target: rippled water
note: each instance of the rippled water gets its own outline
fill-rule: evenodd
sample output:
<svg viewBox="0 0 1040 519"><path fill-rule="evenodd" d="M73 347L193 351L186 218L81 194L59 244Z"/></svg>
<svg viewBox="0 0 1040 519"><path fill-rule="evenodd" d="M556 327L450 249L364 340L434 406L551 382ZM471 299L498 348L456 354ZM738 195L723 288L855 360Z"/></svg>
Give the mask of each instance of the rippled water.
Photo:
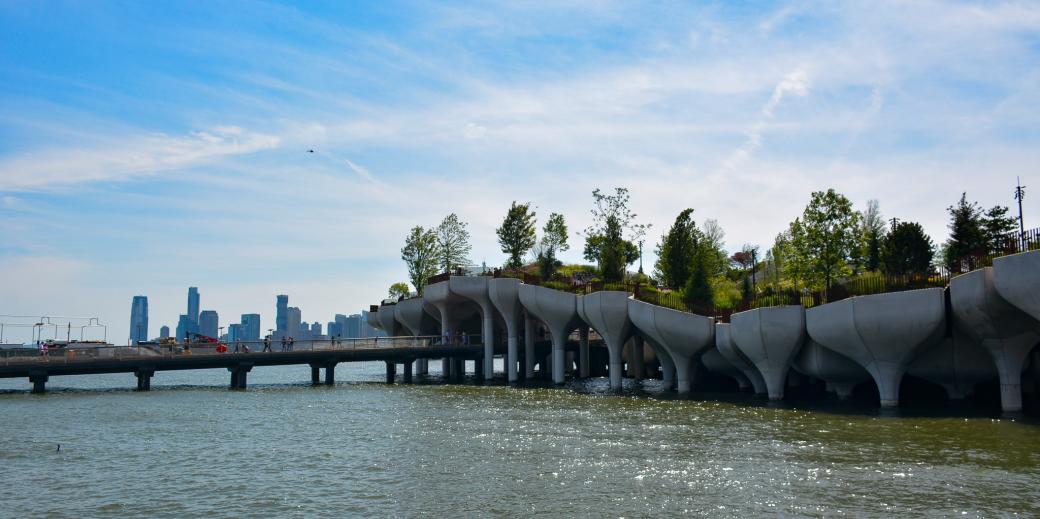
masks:
<svg viewBox="0 0 1040 519"><path fill-rule="evenodd" d="M310 387L307 367L255 368L247 392L228 392L226 371L159 372L149 393L131 392L135 380L130 374L51 378L47 395L29 395L27 381L0 380L0 473L7 487L0 501L0 515L14 517L338 516L487 516L496 515L607 516L690 515L734 516L781 514L796 516L1033 515L1040 509L1040 426L990 418L881 416L853 408L803 410L762 405L749 396L705 401L654 398L655 382L624 396L607 395L605 379L561 389L428 384L387 386L381 383L382 363L338 367L336 387Z"/></svg>

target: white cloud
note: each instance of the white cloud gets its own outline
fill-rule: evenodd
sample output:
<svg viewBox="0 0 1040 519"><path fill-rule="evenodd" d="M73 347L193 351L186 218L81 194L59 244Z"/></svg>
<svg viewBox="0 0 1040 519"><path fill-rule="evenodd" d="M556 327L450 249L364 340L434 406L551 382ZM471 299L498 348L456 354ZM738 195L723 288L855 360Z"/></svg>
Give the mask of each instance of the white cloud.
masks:
<svg viewBox="0 0 1040 519"><path fill-rule="evenodd" d="M784 97L789 94L800 97L806 96L809 91L809 78L804 68L800 67L785 75L775 87L771 96L761 109L759 118L748 133L746 142L736 150L732 154L723 164L724 169L733 170L743 165L762 144L762 135L769 121L773 119L775 110Z"/></svg>
<svg viewBox="0 0 1040 519"><path fill-rule="evenodd" d="M96 181L121 180L137 176L191 167L207 161L223 157L246 154L277 147L280 142L280 137L245 130L236 126L220 126L207 130L194 132L185 136L172 136L163 134L114 136L108 141L89 148L54 149L26 152L0 160L0 190L13 191L37 190L57 186Z"/></svg>

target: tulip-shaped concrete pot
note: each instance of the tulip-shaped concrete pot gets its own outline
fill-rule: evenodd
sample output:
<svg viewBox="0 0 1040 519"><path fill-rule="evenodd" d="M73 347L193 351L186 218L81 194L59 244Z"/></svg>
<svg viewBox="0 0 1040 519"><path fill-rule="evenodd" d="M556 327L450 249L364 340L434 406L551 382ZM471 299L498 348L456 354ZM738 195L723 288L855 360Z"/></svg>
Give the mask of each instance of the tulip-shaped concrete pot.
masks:
<svg viewBox="0 0 1040 519"><path fill-rule="evenodd" d="M675 364L678 393L687 393L691 391L693 380L692 367L694 362L699 355L714 344L714 319L696 314L682 312L654 305L633 299L628 299L628 315L633 325L642 333L650 338L668 352Z"/></svg>
<svg viewBox="0 0 1040 519"><path fill-rule="evenodd" d="M756 395L766 395L767 391L765 382L761 374L750 360L741 352L736 347L733 343L731 337L731 324L727 323L716 323L716 349L721 356L742 372L751 384Z"/></svg>
<svg viewBox="0 0 1040 519"><path fill-rule="evenodd" d="M366 315L366 321L368 325L379 330L383 329L378 316L378 309L375 311L369 311Z"/></svg>
<svg viewBox="0 0 1040 519"><path fill-rule="evenodd" d="M1004 300L1036 320L1040 322L1040 250L1027 252L996 258L993 263L993 283L997 291Z"/></svg>
<svg viewBox="0 0 1040 519"><path fill-rule="evenodd" d="M398 337L404 335L402 330L403 326L396 320L396 304L392 304L390 305L382 305L377 315L379 321L382 329L386 332L389 337Z"/></svg>
<svg viewBox="0 0 1040 519"><path fill-rule="evenodd" d="M603 291L586 295L581 298L582 314L589 325L599 333L606 343L609 354L609 370L610 388L615 389L622 389L622 350L625 343L632 334L632 328L628 313L628 293L621 291Z"/></svg>
<svg viewBox="0 0 1040 519"><path fill-rule="evenodd" d="M943 386L951 400L962 400L971 394L974 384L999 378L996 367L991 355L965 332L961 329L961 325L954 324L952 337L944 337L941 341L919 354L908 368L907 373L939 385Z"/></svg>
<svg viewBox="0 0 1040 519"><path fill-rule="evenodd" d="M522 306L533 316L544 323L549 330L552 342L552 375L554 383L562 385L565 381L564 363L566 340L569 333L581 324L577 313L576 304L577 296L572 293L538 286L524 284L519 286L519 299Z"/></svg>
<svg viewBox="0 0 1040 519"><path fill-rule="evenodd" d="M737 382L740 390L744 390L750 387L750 382L741 370L725 359L717 349L710 348L701 355L700 360L703 366L708 370L712 372L731 377Z"/></svg>
<svg viewBox="0 0 1040 519"><path fill-rule="evenodd" d="M449 291L466 298L478 305L482 319L482 341L484 350L483 371L485 380L491 380L493 376L494 342L494 321L493 306L488 295L488 283L491 278L484 276L451 276L449 280Z"/></svg>
<svg viewBox="0 0 1040 519"><path fill-rule="evenodd" d="M781 400L784 395L784 388L791 361L801 348L805 338L805 308L798 305L759 308L734 314L731 319L730 334L732 341L760 372L766 385L770 400Z"/></svg>
<svg viewBox="0 0 1040 519"><path fill-rule="evenodd" d="M815 307L806 311L806 327L810 337L825 347L852 359L866 369L877 385L882 407L897 407L901 380L911 362L917 355L942 339L946 321L943 288L926 289L855 297Z"/></svg>
<svg viewBox="0 0 1040 519"><path fill-rule="evenodd" d="M812 340L808 340L793 361L792 366L795 370L803 374L826 382L829 388L834 390L840 400L849 399L856 384L870 380L870 374L862 367L851 359L824 347Z"/></svg>
<svg viewBox="0 0 1040 519"><path fill-rule="evenodd" d="M488 294L492 303L504 320L507 328L507 350L506 361L508 382L513 383L518 382L518 339L522 323L522 308L519 298L519 289L520 283L518 279L510 278L501 278L488 280Z"/></svg>
<svg viewBox="0 0 1040 519"><path fill-rule="evenodd" d="M1016 287L1005 275L1005 291L1018 301L1017 305L1010 304L998 291L995 280L996 268L986 268L952 278L950 286L951 303L955 317L965 331L993 356L1000 381L1002 407L1004 411L1013 412L1022 410L1021 375L1027 356L1040 340L1040 323L1021 309L1029 310L1036 291L1040 289L1040 271L1011 270L1017 276L1021 276ZM1030 287L1035 291L1033 295L1026 294L1024 290ZM1030 262L1004 263L1019 266ZM1025 258L1034 253L1017 255Z"/></svg>

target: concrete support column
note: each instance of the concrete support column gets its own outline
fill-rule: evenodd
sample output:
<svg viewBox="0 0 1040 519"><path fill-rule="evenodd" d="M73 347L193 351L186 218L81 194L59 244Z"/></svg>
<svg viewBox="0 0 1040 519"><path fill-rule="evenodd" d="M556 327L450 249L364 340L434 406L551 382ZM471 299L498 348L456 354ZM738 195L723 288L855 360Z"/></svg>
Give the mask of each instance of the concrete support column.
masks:
<svg viewBox="0 0 1040 519"><path fill-rule="evenodd" d="M405 362L403 365L403 382L407 384L412 383L413 373L413 364L418 364L418 361L413 362Z"/></svg>
<svg viewBox="0 0 1040 519"><path fill-rule="evenodd" d="M485 363L482 359L474 359L474 375L478 382L485 382L489 380L489 379L484 378L485 368L486 368Z"/></svg>
<svg viewBox="0 0 1040 519"><path fill-rule="evenodd" d="M330 386L335 384L335 370L336 364L332 363L325 366L325 385L330 385Z"/></svg>
<svg viewBox="0 0 1040 519"><path fill-rule="evenodd" d="M620 390L623 386L622 379L623 374L622 345L618 345L612 348L608 347L609 357L609 385L611 389Z"/></svg>
<svg viewBox="0 0 1040 519"><path fill-rule="evenodd" d="M394 384L394 381L396 373L396 363L393 361L385 361L386 371L386 383L391 385Z"/></svg>
<svg viewBox="0 0 1040 519"><path fill-rule="evenodd" d="M45 393L45 385L49 378L47 373L44 371L34 371L29 372L29 380L33 385L31 393L36 394L41 394Z"/></svg>
<svg viewBox="0 0 1040 519"><path fill-rule="evenodd" d="M551 355L552 377L554 384L561 385L565 383L565 346L567 334L565 331L560 333L554 333L552 339L552 351Z"/></svg>
<svg viewBox="0 0 1040 519"><path fill-rule="evenodd" d="M691 392L692 388L692 384L691 369L693 364L689 358L676 355L673 358L676 377L676 389L679 394L687 394Z"/></svg>
<svg viewBox="0 0 1040 519"><path fill-rule="evenodd" d="M644 353L644 342L642 337L637 335L633 337L632 341L631 358L631 364L635 380L639 381L645 378L646 368L645 370Z"/></svg>
<svg viewBox="0 0 1040 519"><path fill-rule="evenodd" d="M239 365L228 367L230 374L230 382L229 389L235 390L238 389L246 389L247 385L247 375L250 370L251 372L252 364L239 364Z"/></svg>
<svg viewBox="0 0 1040 519"><path fill-rule="evenodd" d="M524 346L525 376L528 378L533 378L535 359L535 337L536 321L529 317L525 319L525 339Z"/></svg>
<svg viewBox="0 0 1040 519"><path fill-rule="evenodd" d="M590 358L589 335L589 328L586 324L579 328L579 338L580 342L579 349L579 376L582 378L588 378L590 374L591 359Z"/></svg>
<svg viewBox="0 0 1040 519"><path fill-rule="evenodd" d="M506 358L508 383L515 383L519 380L518 369L518 338L515 330L510 330L508 335L507 344L507 354Z"/></svg>
<svg viewBox="0 0 1040 519"><path fill-rule="evenodd" d="M311 385L320 385L320 366L316 364L310 364L311 374Z"/></svg>
<svg viewBox="0 0 1040 519"><path fill-rule="evenodd" d="M453 374L455 382L460 382L464 379L465 373L465 360L462 358L453 358Z"/></svg>
<svg viewBox="0 0 1040 519"><path fill-rule="evenodd" d="M446 380L450 378L451 367L450 358L446 357L441 359L442 367L442 377Z"/></svg>
<svg viewBox="0 0 1040 519"><path fill-rule="evenodd" d="M491 380L493 377L494 341L494 320L492 311L489 304L489 308L483 310L484 315L483 319L482 338L484 354L482 370L475 369L475 371L483 371L483 380Z"/></svg>
<svg viewBox="0 0 1040 519"><path fill-rule="evenodd" d="M139 369L135 371L135 375L137 379L137 391L150 391L150 379L154 374L154 370L144 369Z"/></svg>
<svg viewBox="0 0 1040 519"><path fill-rule="evenodd" d="M541 374L543 379L551 380L552 374L553 353L551 352L545 356L542 366Z"/></svg>

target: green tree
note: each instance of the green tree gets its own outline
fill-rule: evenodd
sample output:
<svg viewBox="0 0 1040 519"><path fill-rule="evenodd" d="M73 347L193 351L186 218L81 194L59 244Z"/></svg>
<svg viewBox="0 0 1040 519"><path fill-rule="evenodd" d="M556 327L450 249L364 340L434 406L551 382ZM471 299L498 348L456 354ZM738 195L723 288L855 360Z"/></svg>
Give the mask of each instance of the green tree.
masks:
<svg viewBox="0 0 1040 519"><path fill-rule="evenodd" d="M505 266L512 269L517 269L523 266L522 256L536 244L535 212L530 211L530 203L517 204L514 200L501 226L496 231L502 252L509 256Z"/></svg>
<svg viewBox="0 0 1040 519"><path fill-rule="evenodd" d="M437 253L439 266L443 272L450 272L469 263L467 257L471 250L471 246L469 242L470 237L466 223L461 221L455 213L451 213L443 219L435 231L436 237Z"/></svg>
<svg viewBox="0 0 1040 519"><path fill-rule="evenodd" d="M394 299L398 299L401 297L407 297L410 293L408 284L404 282L398 282L391 285L388 291L389 298Z"/></svg>
<svg viewBox="0 0 1040 519"><path fill-rule="evenodd" d="M556 269L561 265L556 253L568 250L568 230L563 215L558 213L551 213L543 228L543 232L536 257L539 265L540 274L543 279L550 279L555 273Z"/></svg>
<svg viewBox="0 0 1040 519"><path fill-rule="evenodd" d="M864 268L869 271L875 271L879 269L881 264L881 241L885 234L885 223L879 208L878 200L872 199L867 201L867 209L863 212L862 227L863 232L862 237Z"/></svg>
<svg viewBox="0 0 1040 519"><path fill-rule="evenodd" d="M950 218L949 228L950 234L943 248L943 263L957 272L960 261L969 256L987 254L989 247L989 240L984 225L982 209L974 202L967 202L966 191L957 203L947 208Z"/></svg>
<svg viewBox="0 0 1040 519"><path fill-rule="evenodd" d="M633 221L637 215L628 208L630 198L627 188L615 188L614 194L605 194L598 188L593 191L594 205L592 211L593 223L585 232L586 239L585 252L586 259L597 262L604 281L623 281L627 265L640 258L639 247L629 239L624 238L626 232L631 234L630 238L640 240L648 226L634 225Z"/></svg>
<svg viewBox="0 0 1040 519"><path fill-rule="evenodd" d="M681 288L685 287L693 267L693 262L701 237L701 233L692 217L694 209L688 208L679 213L672 225L662 237L656 248L657 259L654 274L658 281L666 286L674 288Z"/></svg>
<svg viewBox="0 0 1040 519"><path fill-rule="evenodd" d="M991 208L985 213L982 222L982 227L989 244L989 250L994 253L998 252L1006 245L1007 236L1017 230L1017 219L1008 215L1009 211L1008 207L999 205Z"/></svg>
<svg viewBox="0 0 1040 519"><path fill-rule="evenodd" d="M425 229L419 225L412 228L401 251L402 257L407 266L410 281L421 296L429 278L437 274L438 254L436 234L432 229Z"/></svg>
<svg viewBox="0 0 1040 519"><path fill-rule="evenodd" d="M851 202L842 195L831 189L825 192L814 192L801 218L792 222L790 229L790 256L788 260L789 272L805 286L829 288L837 277L851 273L850 262L860 244L857 230L859 223L859 214L853 210Z"/></svg>
<svg viewBox="0 0 1040 519"><path fill-rule="evenodd" d="M886 273L895 275L926 274L931 271L931 266L934 255L934 246L932 240L924 231L921 225L915 222L900 222L882 239L881 258L883 268Z"/></svg>
<svg viewBox="0 0 1040 519"><path fill-rule="evenodd" d="M707 309L714 305L713 291L707 266L705 261L695 257L689 277L683 291L683 295L687 304L695 309Z"/></svg>

